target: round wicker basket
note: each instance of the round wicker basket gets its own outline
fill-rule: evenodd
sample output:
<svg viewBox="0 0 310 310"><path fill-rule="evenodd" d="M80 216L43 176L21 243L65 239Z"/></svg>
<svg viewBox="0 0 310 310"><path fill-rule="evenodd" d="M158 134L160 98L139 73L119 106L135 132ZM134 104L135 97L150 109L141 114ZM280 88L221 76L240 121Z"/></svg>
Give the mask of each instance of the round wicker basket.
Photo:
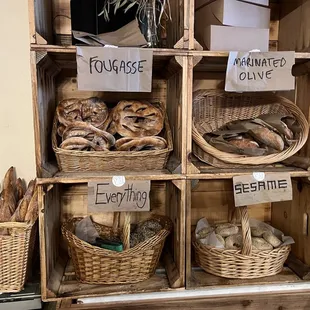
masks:
<svg viewBox="0 0 310 310"><path fill-rule="evenodd" d="M211 246L207 246L196 240L196 236L193 236L193 245L195 252L196 263L207 272L224 278L243 279L259 278L274 275L280 273L291 249L290 245L286 245L272 250L264 251L252 250L251 234L247 209L247 207L240 207L238 209L240 213L242 230L243 244L242 250L233 250L216 248Z"/></svg>
<svg viewBox="0 0 310 310"><path fill-rule="evenodd" d="M272 93L229 93L219 90L198 90L193 95L193 126L192 130L193 140L193 154L202 161L219 168L234 167L244 167L244 165L267 165L282 161L290 157L299 151L307 141L309 129L309 125L302 111L292 102L284 97L278 96ZM207 143L203 137L204 134L213 132L229 122L239 120L254 118L261 114L272 114L293 115L296 119L301 127L301 132L296 142L291 145L290 147L279 153L263 156L250 156L228 153L219 150Z"/></svg>

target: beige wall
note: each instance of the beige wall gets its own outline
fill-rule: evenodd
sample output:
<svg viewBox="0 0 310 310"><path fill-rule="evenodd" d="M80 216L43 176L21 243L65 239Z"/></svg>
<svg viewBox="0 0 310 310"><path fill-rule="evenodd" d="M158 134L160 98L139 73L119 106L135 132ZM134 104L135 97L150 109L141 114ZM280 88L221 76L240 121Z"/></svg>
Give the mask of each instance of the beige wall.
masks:
<svg viewBox="0 0 310 310"><path fill-rule="evenodd" d="M34 143L32 109L30 65L29 60L30 55L29 50L28 11L28 7L27 0L0 0L0 36L1 40L0 59L0 104L1 108L0 113L0 182L2 182L3 175L8 168L13 165L16 169L18 176L27 180L35 177L35 166Z"/></svg>

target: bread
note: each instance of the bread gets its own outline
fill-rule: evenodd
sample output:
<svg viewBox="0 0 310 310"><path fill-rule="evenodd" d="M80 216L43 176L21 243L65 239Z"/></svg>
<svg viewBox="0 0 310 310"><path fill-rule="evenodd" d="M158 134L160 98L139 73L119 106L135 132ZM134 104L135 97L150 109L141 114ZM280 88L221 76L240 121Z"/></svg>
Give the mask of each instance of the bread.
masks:
<svg viewBox="0 0 310 310"><path fill-rule="evenodd" d="M251 227L251 235L254 237L262 237L264 233L267 230L262 228L256 227Z"/></svg>
<svg viewBox="0 0 310 310"><path fill-rule="evenodd" d="M254 148L259 148L259 144L253 140L251 139L246 138L242 138L240 139L232 139L228 141L228 143L233 145L237 147L242 149L249 148L256 149Z"/></svg>
<svg viewBox="0 0 310 310"><path fill-rule="evenodd" d="M257 125L257 126L249 131L249 134L254 137L254 139L278 151L283 151L284 147L284 142L280 135L279 135L273 131L263 126Z"/></svg>
<svg viewBox="0 0 310 310"><path fill-rule="evenodd" d="M275 248L279 247L282 243L282 241L277 238L271 231L267 231L263 233L263 236L264 240L265 240Z"/></svg>
<svg viewBox="0 0 310 310"><path fill-rule="evenodd" d="M203 239L207 237L213 230L214 232L214 228L210 226L206 227L202 229L197 232L197 238L199 239Z"/></svg>
<svg viewBox="0 0 310 310"><path fill-rule="evenodd" d="M23 197L25 192L24 191L24 186L22 181L19 177L16 181L16 201L20 201Z"/></svg>
<svg viewBox="0 0 310 310"><path fill-rule="evenodd" d="M28 187L23 198L19 203L14 213L10 219L10 221L15 222L24 222L27 211L28 210L28 206L32 198L35 188L36 183L33 180L29 182Z"/></svg>
<svg viewBox="0 0 310 310"><path fill-rule="evenodd" d="M105 131L99 129L90 124L83 122L73 122L67 126L63 134L63 142L61 147L69 149L76 149L81 150L85 148L91 148L98 151L107 150L114 146L115 142L115 138L109 133ZM91 143L89 143L81 139L87 140ZM71 138L73 140L66 141ZM81 138L79 139L74 139L75 138Z"/></svg>
<svg viewBox="0 0 310 310"><path fill-rule="evenodd" d="M24 221L27 222L31 223L29 224L34 224L38 217L38 190L36 189L32 197L28 207L27 213L26 213Z"/></svg>
<svg viewBox="0 0 310 310"><path fill-rule="evenodd" d="M215 230L215 233L221 235L223 237L227 237L238 233L238 227L236 225L228 223L224 224L222 224L217 226Z"/></svg>
<svg viewBox="0 0 310 310"><path fill-rule="evenodd" d="M152 137L136 138L132 138L128 137L122 138L116 141L115 146L116 150L119 151L133 151L154 150L161 150L167 148L167 143L165 139L161 137L154 136Z"/></svg>
<svg viewBox="0 0 310 310"><path fill-rule="evenodd" d="M60 102L56 108L56 112L58 117L58 121L62 124L66 126L73 122L74 121L82 121L81 110L82 104L79 99L73 98L69 99L66 99Z"/></svg>
<svg viewBox="0 0 310 310"><path fill-rule="evenodd" d="M109 113L108 109L104 101L96 97L92 97L90 98L81 100L81 116L83 121L92 125L97 128L101 128L104 124L108 117Z"/></svg>
<svg viewBox="0 0 310 310"><path fill-rule="evenodd" d="M236 250L240 250L242 247L243 242L242 235L238 234L236 234L234 235L228 236L225 240L225 248L227 249Z"/></svg>
<svg viewBox="0 0 310 310"><path fill-rule="evenodd" d="M273 250L273 246L264 240L263 238L253 237L252 240L252 245L259 250L263 251L268 250Z"/></svg>
<svg viewBox="0 0 310 310"><path fill-rule="evenodd" d="M225 247L225 239L220 235L216 234L216 237L219 242Z"/></svg>
<svg viewBox="0 0 310 310"><path fill-rule="evenodd" d="M131 101L127 101L123 100L125 101L120 101L114 109L113 114L113 119L117 133L124 137L137 137L154 136L158 134L162 131L164 122L164 116L161 110L157 108L153 105L147 102L142 102L133 100Z"/></svg>
<svg viewBox="0 0 310 310"><path fill-rule="evenodd" d="M4 178L3 185L3 190L7 189L9 186L15 184L14 167L10 167L6 173Z"/></svg>

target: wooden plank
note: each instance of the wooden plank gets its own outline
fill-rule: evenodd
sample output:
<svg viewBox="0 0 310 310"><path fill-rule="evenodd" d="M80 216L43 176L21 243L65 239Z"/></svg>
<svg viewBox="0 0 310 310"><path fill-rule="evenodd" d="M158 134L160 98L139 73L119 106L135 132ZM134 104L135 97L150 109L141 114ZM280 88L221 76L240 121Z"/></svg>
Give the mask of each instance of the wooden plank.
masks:
<svg viewBox="0 0 310 310"><path fill-rule="evenodd" d="M53 38L52 23L52 1L48 0L36 0L35 2L34 0L34 4L35 12L34 10L35 20L35 24L36 32L38 32L47 42L51 43Z"/></svg>
<svg viewBox="0 0 310 310"><path fill-rule="evenodd" d="M171 129L173 140L173 154L178 166L182 161L182 155L185 136L182 130L183 122L183 114L184 106L182 100L183 89L184 85L182 83L182 71L170 77L167 83L167 112L169 121L171 125Z"/></svg>
<svg viewBox="0 0 310 310"><path fill-rule="evenodd" d="M36 58L36 53L31 51L30 56L30 65L32 84L32 98L33 120L34 131L35 149L36 171L38 177L42 176L42 172L41 168L42 164L42 157L41 142L40 144L41 138L40 121L38 101L38 81L37 77Z"/></svg>
<svg viewBox="0 0 310 310"><path fill-rule="evenodd" d="M28 11L29 25L30 43L36 43L36 38L35 33L36 35L35 22L35 0L28 0Z"/></svg>
<svg viewBox="0 0 310 310"><path fill-rule="evenodd" d="M115 175L115 172L80 172L74 173L76 172L68 173L62 172L58 172L51 178L42 178L38 179L38 184L56 184L61 183L65 184L78 183L85 183L89 181L95 181L107 179L111 179L111 177ZM126 179L133 180L179 180L185 179L185 176L180 174L172 174L167 170L162 170L160 171L151 171L131 172L123 171L118 173L119 175L123 175Z"/></svg>
<svg viewBox="0 0 310 310"><path fill-rule="evenodd" d="M191 209L192 203L192 198L191 196L192 192L191 183L190 181L186 181L186 211L185 215L186 220L185 224L186 230L185 249L186 253L185 260L186 280L186 287L190 286L189 285L189 282L191 278L191 259L192 255L191 250L192 249L191 244L191 222L192 212L191 214L192 208Z"/></svg>
<svg viewBox="0 0 310 310"><path fill-rule="evenodd" d="M189 287L193 289L197 289L203 287L209 287L238 286L253 285L270 284L287 283L291 283L300 282L301 280L292 270L286 267L283 270L280 274L273 276L255 279L228 279L217 276L207 273L199 268L195 267L197 268L193 268Z"/></svg>
<svg viewBox="0 0 310 310"><path fill-rule="evenodd" d="M108 285L96 285L84 284L79 282L75 279L74 270L72 267L71 261L67 265L61 281L59 291L57 297L53 298L47 298L46 301L52 301L81 298L85 297L96 296L108 296L137 293L153 292L157 292L169 290L169 283L167 277L165 273L158 273L153 276L149 279L140 283L132 284ZM51 277L54 278L53 274Z"/></svg>

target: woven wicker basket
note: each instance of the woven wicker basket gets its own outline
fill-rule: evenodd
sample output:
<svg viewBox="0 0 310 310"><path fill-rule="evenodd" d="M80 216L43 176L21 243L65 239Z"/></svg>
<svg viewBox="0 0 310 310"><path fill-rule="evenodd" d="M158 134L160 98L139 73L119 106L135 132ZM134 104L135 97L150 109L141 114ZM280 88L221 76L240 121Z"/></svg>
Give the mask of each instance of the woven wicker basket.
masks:
<svg viewBox="0 0 310 310"><path fill-rule="evenodd" d="M0 292L18 292L22 290L27 277L27 274L31 265L31 261L34 247L37 228L36 224L32 225L26 223L9 222L0 223L0 229L7 229L10 235L0 235Z"/></svg>
<svg viewBox="0 0 310 310"><path fill-rule="evenodd" d="M290 157L299 151L307 141L309 129L309 125L301 110L291 101L283 97L277 96L271 93L245 93L241 94L235 93L229 93L219 90L198 90L193 95L193 126L192 130L193 140L193 154L202 161L219 168L231 168L244 167L244 165L267 165L282 161ZM256 156L254 157L236 154L227 153L219 150L207 143L203 137L204 134L212 132L218 129L225 124L231 121L248 119L257 117L262 114L269 114L267 113L275 114L276 113L295 116L301 127L302 131L299 136L297 142L290 146L290 147L279 153L263 156Z"/></svg>
<svg viewBox="0 0 310 310"><path fill-rule="evenodd" d="M116 252L93 246L75 236L74 232L76 223L82 218L74 218L64 223L62 227L62 232L69 245L69 253L72 259L77 279L82 283L97 284L113 284L136 283L150 278L155 272L166 238L169 234L172 228L172 222L168 217L160 216L153 216L152 219L158 220L163 228L156 235L132 248L129 248L130 232L130 213L125 213L125 220L123 230L118 229L115 220L112 228L94 223L99 235L107 237L113 235L121 236L123 241L125 250L122 252ZM115 215L114 219L118 218Z"/></svg>
<svg viewBox="0 0 310 310"><path fill-rule="evenodd" d="M164 169L167 163L170 153L173 149L172 135L167 115L165 115L164 129L161 134L167 140L167 148L162 150L153 150L132 152L116 151L85 151L65 150L58 147L57 134L57 130L58 120L57 115L55 115L52 132L52 144L56 157L59 169L64 172L93 171L135 171L156 170L160 170Z"/></svg>
<svg viewBox="0 0 310 310"><path fill-rule="evenodd" d="M224 278L241 279L259 278L274 275L280 273L291 249L290 245L283 246L273 250L265 251L252 250L251 235L247 207L241 207L237 209L240 213L243 242L243 246L242 250L234 250L222 249L204 245L200 242L196 240L195 235L193 237L193 245L195 252L196 261L201 268L210 273Z"/></svg>

